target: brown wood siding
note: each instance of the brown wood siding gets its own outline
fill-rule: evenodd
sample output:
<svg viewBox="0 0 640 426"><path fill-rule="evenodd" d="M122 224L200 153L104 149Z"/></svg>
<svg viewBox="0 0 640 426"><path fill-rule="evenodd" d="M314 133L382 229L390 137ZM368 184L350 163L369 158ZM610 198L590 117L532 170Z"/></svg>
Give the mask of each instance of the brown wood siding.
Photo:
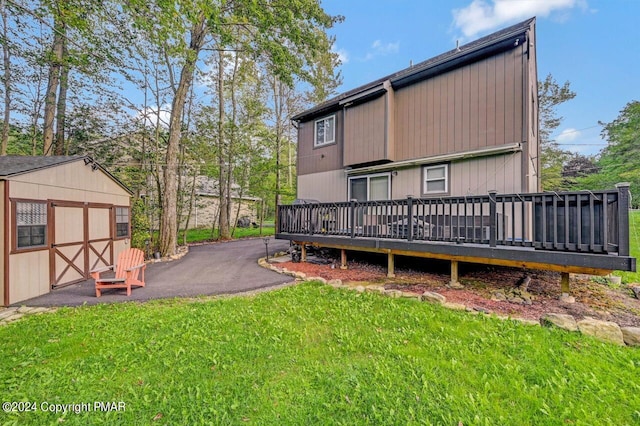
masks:
<svg viewBox="0 0 640 426"><path fill-rule="evenodd" d="M9 233L9 217L10 217L7 197L4 196L7 194L5 187L6 183L5 181L0 181L0 215L3 219L0 228L0 302L4 306L9 305L8 284L8 272L6 268L8 267Z"/></svg>
<svg viewBox="0 0 640 426"><path fill-rule="evenodd" d="M317 200L321 202L336 202L347 201L347 195L348 191L347 182L347 176L343 170L334 170L320 173L303 175L298 176L297 183L297 198L304 199L310 199Z"/></svg>
<svg viewBox="0 0 640 426"><path fill-rule="evenodd" d="M386 152L386 127L385 123L386 95L351 107L345 108L344 115L344 155L343 166L347 166L378 161L387 159Z"/></svg>
<svg viewBox="0 0 640 426"><path fill-rule="evenodd" d="M398 124L395 129L395 160L399 161L457 152L461 152L523 141L521 130L524 123L523 110L525 76L523 56L527 54L522 45L506 52L395 91L395 120Z"/></svg>
<svg viewBox="0 0 640 426"><path fill-rule="evenodd" d="M336 143L316 148L314 148L314 133L315 121L324 117L320 117L304 122L298 123L297 170L297 174L302 175L327 171L341 169L343 165L343 115L342 111L338 111L325 116L335 115L335 124L336 122L335 137Z"/></svg>

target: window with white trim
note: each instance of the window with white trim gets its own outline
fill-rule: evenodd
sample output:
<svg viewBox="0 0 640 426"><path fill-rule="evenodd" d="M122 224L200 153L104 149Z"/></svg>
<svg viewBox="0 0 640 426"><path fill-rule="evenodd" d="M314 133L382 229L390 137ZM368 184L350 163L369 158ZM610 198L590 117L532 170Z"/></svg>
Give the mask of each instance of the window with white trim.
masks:
<svg viewBox="0 0 640 426"><path fill-rule="evenodd" d="M16 202L16 225L17 229L16 236L16 248L21 249L44 246L48 243L46 237L47 233L47 204L40 202Z"/></svg>
<svg viewBox="0 0 640 426"><path fill-rule="evenodd" d="M129 207L115 207L116 214L116 238L125 238L129 236Z"/></svg>
<svg viewBox="0 0 640 426"><path fill-rule="evenodd" d="M335 115L334 115L315 121L314 146L317 147L333 143L335 142Z"/></svg>
<svg viewBox="0 0 640 426"><path fill-rule="evenodd" d="M441 164L443 165L429 166L425 166L423 169L423 194L431 194L448 193L448 164Z"/></svg>

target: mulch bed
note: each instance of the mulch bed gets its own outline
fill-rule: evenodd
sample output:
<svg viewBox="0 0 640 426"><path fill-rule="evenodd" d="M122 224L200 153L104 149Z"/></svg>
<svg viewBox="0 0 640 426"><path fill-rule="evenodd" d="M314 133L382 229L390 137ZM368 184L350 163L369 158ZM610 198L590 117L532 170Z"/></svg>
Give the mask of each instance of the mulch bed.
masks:
<svg viewBox="0 0 640 426"><path fill-rule="evenodd" d="M386 278L386 264L382 258L359 256L354 260L348 261L348 270L341 270L337 259L329 260L328 264L316 263L297 263L287 262L277 265L292 271L304 272L308 277L318 276L327 279L339 279L346 283L363 282L382 285L387 289L398 289L419 294L428 291L440 293L450 302L461 303L475 310L536 320L546 313L563 313L573 315L577 320L588 316L602 320L617 322L621 326L640 326L640 301L634 297L631 288L624 284L616 287L606 283L604 278L578 275L571 275L571 295L575 297L576 303L568 304L560 301L560 274L554 272L479 265L461 264L459 281L466 287L460 290L448 288L449 276L447 263L423 259L396 263L396 278ZM535 297L530 305L491 299L497 291L508 291L515 288L521 279L527 275L531 278L527 291Z"/></svg>

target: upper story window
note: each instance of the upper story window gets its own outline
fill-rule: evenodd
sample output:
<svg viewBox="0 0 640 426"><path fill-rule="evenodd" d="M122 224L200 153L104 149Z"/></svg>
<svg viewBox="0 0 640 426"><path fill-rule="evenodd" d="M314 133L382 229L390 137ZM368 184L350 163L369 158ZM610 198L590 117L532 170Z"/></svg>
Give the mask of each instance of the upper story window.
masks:
<svg viewBox="0 0 640 426"><path fill-rule="evenodd" d="M325 145L335 143L335 115L334 115L315 121L314 143L314 147L317 147Z"/></svg>
<svg viewBox="0 0 640 426"><path fill-rule="evenodd" d="M423 169L423 194L440 194L448 192L448 183L449 177L447 164L441 164L443 165L429 166L425 166Z"/></svg>
<svg viewBox="0 0 640 426"><path fill-rule="evenodd" d="M116 221L116 238L125 238L129 236L129 207L115 207Z"/></svg>
<svg viewBox="0 0 640 426"><path fill-rule="evenodd" d="M38 247L46 245L47 215L47 204L42 202L16 202L15 209L16 207L16 245L17 249L25 249L34 247Z"/></svg>

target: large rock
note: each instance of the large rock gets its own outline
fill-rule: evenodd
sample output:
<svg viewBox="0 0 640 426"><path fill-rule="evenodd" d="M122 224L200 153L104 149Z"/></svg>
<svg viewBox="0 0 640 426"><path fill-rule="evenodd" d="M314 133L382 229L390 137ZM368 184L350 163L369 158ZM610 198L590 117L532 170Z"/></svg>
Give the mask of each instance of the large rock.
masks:
<svg viewBox="0 0 640 426"><path fill-rule="evenodd" d="M388 289L384 291L384 294L388 296L393 298L397 298L402 297L402 291L394 289Z"/></svg>
<svg viewBox="0 0 640 426"><path fill-rule="evenodd" d="M332 279L328 281L327 284L335 288L339 288L344 286L341 279Z"/></svg>
<svg viewBox="0 0 640 426"><path fill-rule="evenodd" d="M626 345L633 346L640 346L640 327L622 327L621 329L624 341Z"/></svg>
<svg viewBox="0 0 640 426"><path fill-rule="evenodd" d="M427 302L442 304L446 302L446 297L438 293L427 291L425 291L421 296L421 300Z"/></svg>
<svg viewBox="0 0 640 426"><path fill-rule="evenodd" d="M570 315L566 314L552 313L548 313L540 318L540 324L543 326L553 326L570 331L578 331L578 326L576 321L574 317Z"/></svg>
<svg viewBox="0 0 640 426"><path fill-rule="evenodd" d="M619 345L624 345L624 340L622 332L619 326L615 323L607 321L603 321L588 317L577 322L579 331L586 335L590 335L602 341L612 343Z"/></svg>

